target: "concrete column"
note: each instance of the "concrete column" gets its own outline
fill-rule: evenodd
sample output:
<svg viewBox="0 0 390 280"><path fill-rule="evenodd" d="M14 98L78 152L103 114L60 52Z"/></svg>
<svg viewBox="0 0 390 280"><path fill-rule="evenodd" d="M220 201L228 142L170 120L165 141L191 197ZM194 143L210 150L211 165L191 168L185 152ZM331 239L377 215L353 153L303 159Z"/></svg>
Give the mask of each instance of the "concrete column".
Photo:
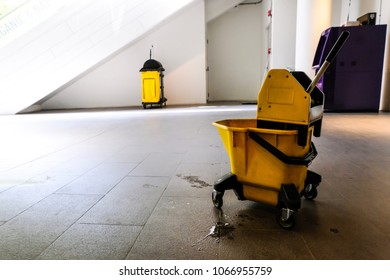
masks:
<svg viewBox="0 0 390 280"><path fill-rule="evenodd" d="M295 65L295 69L306 73L309 77L313 78L315 74L312 65L313 59L320 36L324 29L331 27L332 0L298 0L297 5L297 23L296 42Z"/></svg>

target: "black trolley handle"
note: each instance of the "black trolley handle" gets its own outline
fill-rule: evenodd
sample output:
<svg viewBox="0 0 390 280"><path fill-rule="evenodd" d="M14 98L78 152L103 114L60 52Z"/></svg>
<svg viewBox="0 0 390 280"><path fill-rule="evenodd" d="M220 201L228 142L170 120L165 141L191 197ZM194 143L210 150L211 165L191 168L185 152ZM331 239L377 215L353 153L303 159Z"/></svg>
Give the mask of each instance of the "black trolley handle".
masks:
<svg viewBox="0 0 390 280"><path fill-rule="evenodd" d="M338 38L336 42L328 54L324 62L320 68L312 82L306 90L307 93L311 94L314 89L316 86L319 80L325 72L342 47L349 36L349 31L344 30L340 35Z"/></svg>

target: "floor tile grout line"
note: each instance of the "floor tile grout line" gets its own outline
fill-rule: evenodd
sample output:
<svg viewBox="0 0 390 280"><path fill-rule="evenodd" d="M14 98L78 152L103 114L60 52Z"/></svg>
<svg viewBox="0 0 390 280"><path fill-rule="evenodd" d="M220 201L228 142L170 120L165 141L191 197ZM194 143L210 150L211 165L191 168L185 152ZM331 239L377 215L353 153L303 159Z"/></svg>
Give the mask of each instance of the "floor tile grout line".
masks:
<svg viewBox="0 0 390 280"><path fill-rule="evenodd" d="M100 196L102 197L98 200L92 205L77 219L64 230L61 234L57 236L58 237L49 244L36 258L37 258L41 255L53 244L67 231L73 226L77 224L84 224L82 223L78 223L88 212L102 200L118 185L124 180L124 179L129 177L128 175L131 171L126 175L121 178L108 192L103 195ZM142 231L142 229L141 229L135 240L133 245L134 245L138 236ZM79 194L65 194L68 195L81 195ZM55 195L64 195L61 193L59 193ZM144 226L137 225L138 227L142 227L143 228ZM146 176L139 176L142 177L148 177ZM154 209L153 209L151 213L153 213ZM158 177L162 177L160 176L155 176ZM89 195L93 195L91 194L86 194ZM126 254L127 257L127 255L130 251ZM131 169L134 170L134 169L135 168ZM163 176L166 177L168 176ZM90 223L93 224L95 223Z"/></svg>
<svg viewBox="0 0 390 280"><path fill-rule="evenodd" d="M151 211L149 216L142 227L134 241L133 245L131 247L127 253L125 257L126 260L127 258L131 252L134 246L137 242L139 238L139 237L144 229L145 225L147 225L148 221L155 211L157 206L160 202L164 196L165 193L172 179L177 172L178 166L179 168L181 161L182 163L183 158L182 157L176 168L173 175L169 176L154 176L157 177L169 177L169 179L165 187L163 192L162 192L160 197Z"/></svg>
<svg viewBox="0 0 390 280"><path fill-rule="evenodd" d="M43 250L41 252L36 258L39 258L40 254L41 255L53 244L68 230L74 225L83 217L84 217L86 213L87 213L104 198L109 193L120 183L127 177L126 175L122 177L122 179L117 182L106 194L102 195L101 195L100 199L99 199L92 205L77 219L71 224L60 234L52 242ZM54 193L50 194L53 195L74 195L76 196L81 194L70 194ZM96 196L96 194L86 194L92 196L92 195Z"/></svg>
<svg viewBox="0 0 390 280"><path fill-rule="evenodd" d="M305 246L312 257L313 260L316 260L316 258L313 253L306 240L302 234L299 234L302 239L302 240L305 245Z"/></svg>
<svg viewBox="0 0 390 280"><path fill-rule="evenodd" d="M90 210L100 201L106 196L104 195L99 199L92 205L77 219L72 223L61 233L44 249L40 252L40 254L35 258L37 259L41 255L60 238L62 237L65 232L66 232L74 225ZM62 194L57 194L60 195Z"/></svg>
<svg viewBox="0 0 390 280"><path fill-rule="evenodd" d="M63 194L68 194L66 193L59 193L58 191L63 188L74 182L79 179L90 171L99 166L100 165L101 165L105 162L101 162L94 167L90 169L70 182L63 186L54 193ZM112 185L114 186L108 190L104 195L108 194L113 188L114 188L130 174L140 163L139 163L134 167L129 171L129 172L120 179L119 180L116 184Z"/></svg>

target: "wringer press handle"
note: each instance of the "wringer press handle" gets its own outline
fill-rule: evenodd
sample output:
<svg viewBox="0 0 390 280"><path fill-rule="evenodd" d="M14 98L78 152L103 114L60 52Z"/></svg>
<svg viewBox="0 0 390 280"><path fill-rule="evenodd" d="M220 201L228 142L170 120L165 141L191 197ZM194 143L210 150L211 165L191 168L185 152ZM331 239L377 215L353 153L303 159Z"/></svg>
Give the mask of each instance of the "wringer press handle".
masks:
<svg viewBox="0 0 390 280"><path fill-rule="evenodd" d="M312 82L306 90L307 93L311 94L314 89L316 86L319 80L325 72L342 47L346 41L349 36L349 32L344 30L340 35L336 42L330 51L321 67Z"/></svg>

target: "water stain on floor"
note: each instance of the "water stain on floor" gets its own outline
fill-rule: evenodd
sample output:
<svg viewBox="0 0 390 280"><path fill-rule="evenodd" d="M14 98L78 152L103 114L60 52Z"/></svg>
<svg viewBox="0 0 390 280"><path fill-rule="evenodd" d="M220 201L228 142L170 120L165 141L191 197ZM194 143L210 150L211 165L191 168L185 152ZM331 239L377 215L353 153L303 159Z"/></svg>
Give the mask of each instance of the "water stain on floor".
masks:
<svg viewBox="0 0 390 280"><path fill-rule="evenodd" d="M226 236L227 238L232 239L234 238L233 233L235 229L235 227L229 223L225 221L224 216L222 209L213 208L217 216L217 222L209 229L209 233L205 236L194 243L192 246L193 247L201 242L207 238L210 237L214 238L216 243L219 243L221 240L221 238Z"/></svg>
<svg viewBox="0 0 390 280"><path fill-rule="evenodd" d="M158 186L150 184L143 184L143 186L141 187L146 188L158 188Z"/></svg>
<svg viewBox="0 0 390 280"><path fill-rule="evenodd" d="M199 176L184 176L180 174L176 175L176 176L184 180L185 180L191 184L191 187L198 188L204 188L211 187L212 185L200 179Z"/></svg>

